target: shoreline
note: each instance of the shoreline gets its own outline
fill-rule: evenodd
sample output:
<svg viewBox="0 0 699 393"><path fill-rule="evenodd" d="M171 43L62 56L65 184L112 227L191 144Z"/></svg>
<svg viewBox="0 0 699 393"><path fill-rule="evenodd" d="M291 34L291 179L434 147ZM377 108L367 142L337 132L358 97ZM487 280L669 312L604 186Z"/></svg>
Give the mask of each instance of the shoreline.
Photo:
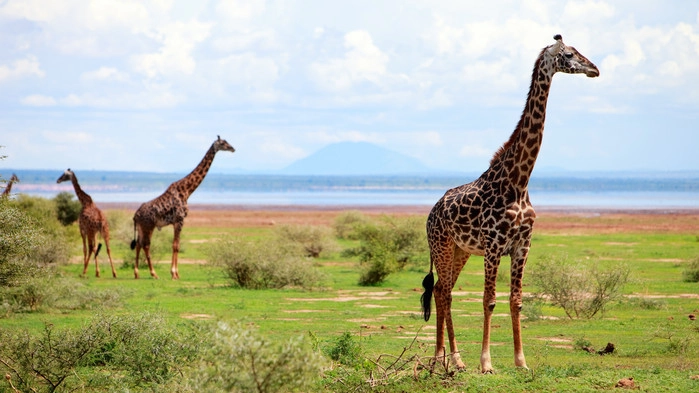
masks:
<svg viewBox="0 0 699 393"><path fill-rule="evenodd" d="M268 211L291 212L339 212L353 210L370 213L428 214L433 205L390 205L374 204L308 205L229 204L191 203L187 205L191 211ZM556 215L599 214L648 215L652 214L657 215L673 214L684 215L699 215L699 207L623 207L585 206L534 206L535 211L539 213ZM103 202L97 204L100 208L108 210L136 210L142 204L138 202Z"/></svg>

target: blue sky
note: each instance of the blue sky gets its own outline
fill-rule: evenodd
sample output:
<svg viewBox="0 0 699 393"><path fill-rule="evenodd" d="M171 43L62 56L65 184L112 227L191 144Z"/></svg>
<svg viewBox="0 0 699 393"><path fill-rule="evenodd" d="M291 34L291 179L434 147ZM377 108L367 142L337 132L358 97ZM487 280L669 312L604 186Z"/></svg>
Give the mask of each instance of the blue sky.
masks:
<svg viewBox="0 0 699 393"><path fill-rule="evenodd" d="M191 170L218 134L237 148L236 154L217 157L212 170L222 172L276 170L337 141L367 141L417 158L435 169L483 171L494 151L508 138L520 117L537 53L558 33L600 68L600 78L558 74L554 79L549 102L544 143L536 168L584 171L651 170L699 170L699 3L686 1L508 1L479 3L459 1L275 1L7 0L0 3L0 136L2 167L25 169L133 170L170 172Z"/></svg>

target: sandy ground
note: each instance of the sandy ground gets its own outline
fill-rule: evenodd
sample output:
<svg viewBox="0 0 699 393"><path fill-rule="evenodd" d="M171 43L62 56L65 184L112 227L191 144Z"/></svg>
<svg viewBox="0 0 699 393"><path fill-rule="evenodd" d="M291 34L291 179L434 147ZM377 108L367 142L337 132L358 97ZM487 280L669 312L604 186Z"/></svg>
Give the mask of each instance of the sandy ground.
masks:
<svg viewBox="0 0 699 393"><path fill-rule="evenodd" d="M630 232L639 233L663 232L668 233L683 233L699 236L699 207L695 209L622 209L556 208L538 207L535 231L565 234L604 233ZM350 210L355 210L371 216L378 216L384 214L403 216L412 215L427 216L431 206L258 206L189 204L190 212L184 227L224 227L257 228L286 224L297 225L322 225L331 226L340 213ZM100 203L102 209L119 209L133 212L138 208L138 204Z"/></svg>

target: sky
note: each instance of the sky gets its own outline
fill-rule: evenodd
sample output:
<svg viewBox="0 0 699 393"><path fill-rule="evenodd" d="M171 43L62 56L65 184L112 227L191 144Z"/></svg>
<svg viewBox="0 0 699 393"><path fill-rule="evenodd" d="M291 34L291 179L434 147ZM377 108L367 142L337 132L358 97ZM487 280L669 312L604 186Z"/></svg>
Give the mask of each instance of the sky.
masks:
<svg viewBox="0 0 699 393"><path fill-rule="evenodd" d="M0 177L2 168L185 172L194 168L218 134L236 148L235 154L220 153L211 169L216 173L276 171L336 141L366 141L419 159L436 170L475 172L485 170L494 152L509 138L523 110L535 58L543 47L552 44L556 33L598 66L600 78L561 74L554 77L549 99L544 139L537 170L602 171L699 171L699 2L658 0L500 1L286 0L183 1L175 0L2 0L0 4L0 157Z"/></svg>

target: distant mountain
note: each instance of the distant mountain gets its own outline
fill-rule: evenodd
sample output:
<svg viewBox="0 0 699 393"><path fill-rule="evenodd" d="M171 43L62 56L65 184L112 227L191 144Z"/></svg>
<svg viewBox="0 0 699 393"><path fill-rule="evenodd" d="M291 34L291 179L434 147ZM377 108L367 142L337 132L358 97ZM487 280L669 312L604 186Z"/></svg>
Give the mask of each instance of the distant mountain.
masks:
<svg viewBox="0 0 699 393"><path fill-rule="evenodd" d="M367 142L342 142L329 145L308 156L295 162L283 169L281 173L289 175L387 175L431 173L435 171L427 166L417 159Z"/></svg>

